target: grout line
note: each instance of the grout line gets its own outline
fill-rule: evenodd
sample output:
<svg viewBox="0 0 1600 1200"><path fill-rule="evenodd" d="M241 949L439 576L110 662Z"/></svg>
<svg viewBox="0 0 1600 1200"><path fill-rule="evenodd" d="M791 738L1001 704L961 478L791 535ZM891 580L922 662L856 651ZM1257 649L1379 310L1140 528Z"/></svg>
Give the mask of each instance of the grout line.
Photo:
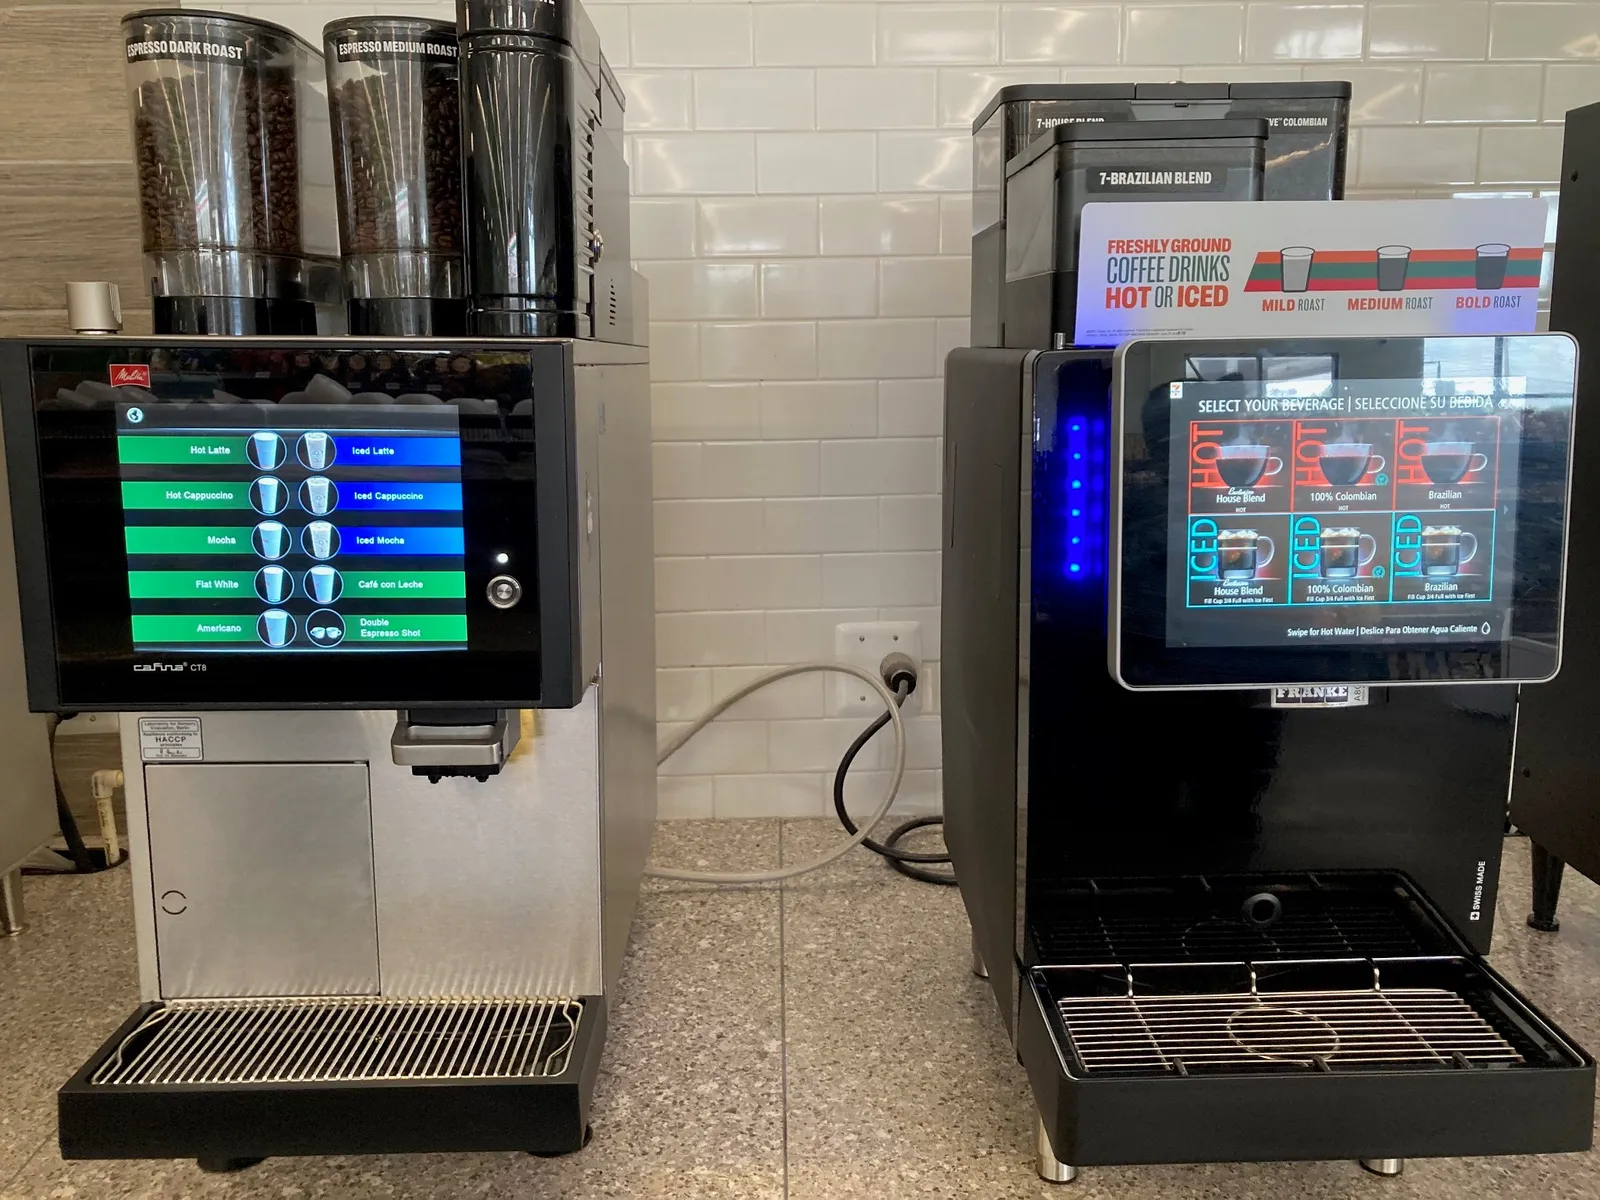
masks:
<svg viewBox="0 0 1600 1200"><path fill-rule="evenodd" d="M4 1180L0 1180L0 1192L8 1188L23 1176L27 1169L51 1141L51 1135L47 1134L24 1160L14 1173Z"/></svg>
<svg viewBox="0 0 1600 1200"><path fill-rule="evenodd" d="M789 1198L789 1126L787 1008L786 983L787 969L785 935L785 912L788 881L780 881L778 889L778 916L780 984L780 1068L782 1131L782 1175L784 1200ZM779 869L784 866L784 837L788 822L780 820L778 829Z"/></svg>

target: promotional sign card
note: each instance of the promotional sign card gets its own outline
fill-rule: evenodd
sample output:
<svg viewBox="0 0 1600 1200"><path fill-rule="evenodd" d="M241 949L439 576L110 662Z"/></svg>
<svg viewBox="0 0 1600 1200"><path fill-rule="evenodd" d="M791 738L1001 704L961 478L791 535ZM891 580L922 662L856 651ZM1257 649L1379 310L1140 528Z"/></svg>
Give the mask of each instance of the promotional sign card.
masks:
<svg viewBox="0 0 1600 1200"><path fill-rule="evenodd" d="M1544 199L1489 199L1322 202L1095 203L1084 207L1081 223L1075 345L1115 345L1137 337L1497 334L1534 331L1548 207Z"/></svg>

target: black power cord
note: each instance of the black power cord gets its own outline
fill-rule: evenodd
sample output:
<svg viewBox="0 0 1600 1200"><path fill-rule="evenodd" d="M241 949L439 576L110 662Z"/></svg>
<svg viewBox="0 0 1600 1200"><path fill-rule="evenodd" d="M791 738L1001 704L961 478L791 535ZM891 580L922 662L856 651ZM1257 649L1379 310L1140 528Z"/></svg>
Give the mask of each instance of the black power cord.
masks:
<svg viewBox="0 0 1600 1200"><path fill-rule="evenodd" d="M951 864L949 853L919 853L900 848L898 844L905 836L918 829L942 825L942 817L922 816L905 822L893 829L881 843L868 837L862 845L885 859L894 870L914 880L941 886L955 886L957 882L953 872L927 870L926 865ZM834 778L833 795L836 814L847 832L854 836L859 830L848 814L845 803L845 783L848 772L859 753L891 719L887 710L874 720L855 740L842 757ZM895 693L897 705L902 706L917 684L916 668L909 657L896 653L885 658L881 668L885 681Z"/></svg>

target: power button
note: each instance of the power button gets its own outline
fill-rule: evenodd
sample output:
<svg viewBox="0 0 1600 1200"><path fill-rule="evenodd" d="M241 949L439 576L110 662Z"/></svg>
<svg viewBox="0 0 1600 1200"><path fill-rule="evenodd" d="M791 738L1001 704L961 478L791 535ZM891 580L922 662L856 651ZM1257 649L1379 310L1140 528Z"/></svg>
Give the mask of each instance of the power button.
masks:
<svg viewBox="0 0 1600 1200"><path fill-rule="evenodd" d="M502 574L491 579L487 587L487 597L491 605L499 609L510 609L519 603L523 594L523 587L515 577Z"/></svg>

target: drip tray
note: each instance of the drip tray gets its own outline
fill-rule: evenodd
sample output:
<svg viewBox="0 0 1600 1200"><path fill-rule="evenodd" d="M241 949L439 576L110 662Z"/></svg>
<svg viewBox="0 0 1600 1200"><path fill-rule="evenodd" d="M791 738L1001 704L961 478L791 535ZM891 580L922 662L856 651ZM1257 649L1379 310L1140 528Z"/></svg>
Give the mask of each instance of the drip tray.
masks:
<svg viewBox="0 0 1600 1200"><path fill-rule="evenodd" d="M61 1147L64 1158L250 1158L286 1155L512 1150L553 1153L581 1149L606 1024L604 1003L595 998L416 998L336 997L172 1001L140 1007L58 1094Z"/></svg>
<svg viewBox="0 0 1600 1200"><path fill-rule="evenodd" d="M1575 1151L1590 1147L1594 1103L1595 1064L1488 967L1463 955L1382 959L1045 966L1028 972L1032 1001L1024 995L1017 1043L1058 1158L1073 1164L1410 1157Z"/></svg>

